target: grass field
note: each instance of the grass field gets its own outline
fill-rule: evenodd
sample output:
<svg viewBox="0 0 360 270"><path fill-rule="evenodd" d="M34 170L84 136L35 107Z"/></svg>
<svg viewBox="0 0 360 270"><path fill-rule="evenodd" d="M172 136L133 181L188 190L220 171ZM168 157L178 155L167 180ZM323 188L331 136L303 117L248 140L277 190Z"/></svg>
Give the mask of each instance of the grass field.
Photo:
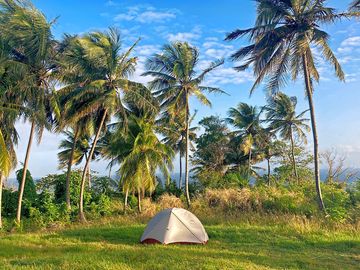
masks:
<svg viewBox="0 0 360 270"><path fill-rule="evenodd" d="M350 232L309 231L302 233L289 226L275 225L251 226L247 224L233 225L221 225L205 226L211 240L206 246L184 245L142 245L138 243L144 228L143 224L127 225L122 224L108 225L90 225L85 228L72 228L55 232L2 235L0 239L0 269L318 269L360 269L360 235Z"/></svg>

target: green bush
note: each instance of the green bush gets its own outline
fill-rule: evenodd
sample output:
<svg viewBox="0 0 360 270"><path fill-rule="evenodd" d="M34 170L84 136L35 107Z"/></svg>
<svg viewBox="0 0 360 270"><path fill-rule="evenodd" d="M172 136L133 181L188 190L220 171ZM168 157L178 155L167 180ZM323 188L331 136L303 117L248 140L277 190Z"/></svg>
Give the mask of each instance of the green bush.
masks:
<svg viewBox="0 0 360 270"><path fill-rule="evenodd" d="M343 222L348 218L349 212L349 207L351 203L350 196L344 189L341 185L335 184L328 184L322 185L322 190L324 203L327 211L331 218L336 221Z"/></svg>

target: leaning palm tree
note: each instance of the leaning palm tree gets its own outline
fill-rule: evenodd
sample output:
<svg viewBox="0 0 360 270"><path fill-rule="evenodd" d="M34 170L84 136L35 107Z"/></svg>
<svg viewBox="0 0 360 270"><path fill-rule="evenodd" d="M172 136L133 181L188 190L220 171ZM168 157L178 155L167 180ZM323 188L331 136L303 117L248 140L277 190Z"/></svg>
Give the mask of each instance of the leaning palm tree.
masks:
<svg viewBox="0 0 360 270"><path fill-rule="evenodd" d="M122 103L122 95L134 95L145 104L148 101L137 91L131 91L139 85L128 80L128 76L132 74L135 68L136 58L130 55L136 43L128 49L125 53L121 53L121 45L120 34L118 30L110 27L109 31L103 32L93 32L73 39L65 53L66 60L68 66L67 70L68 74L63 78L69 78L69 84L61 91L68 92L67 98L69 101L68 106L72 106L72 104L81 104L74 115L69 121L74 123L87 115L92 114L99 120L96 124L96 130L91 149L85 164L81 182L79 204L79 219L85 222L83 201L86 175L99 138L106 127L106 123L110 120L112 115L117 114L126 119L126 111Z"/></svg>
<svg viewBox="0 0 360 270"><path fill-rule="evenodd" d="M181 113L185 113L185 119L184 123L185 131L185 140L186 144L185 149L185 189L188 207L190 205L189 186L189 126L190 114L189 97L194 96L203 104L210 106L210 102L204 94L204 92L216 92L223 93L221 89L215 87L201 86L207 74L224 63L223 59L215 62L198 74L197 71L197 65L199 61L199 52L197 48L191 46L185 42L176 42L164 46L162 52L151 57L146 63L146 67L147 71L142 75L147 76L151 76L154 78L149 85L152 90L154 90L154 94L160 101L163 108L173 117Z"/></svg>
<svg viewBox="0 0 360 270"><path fill-rule="evenodd" d="M306 110L298 114L296 113L297 97L290 97L283 93L280 92L275 95L270 97L268 103L265 107L266 113L266 120L269 124L270 129L275 132L279 132L282 139L290 141L291 145L291 153L294 176L298 179L298 175L297 171L294 151L295 147L295 138L302 142L307 143L306 134L305 132L310 132L310 127L306 123L310 120L304 117L305 113L309 110Z"/></svg>
<svg viewBox="0 0 360 270"><path fill-rule="evenodd" d="M227 122L237 129L233 132L233 140L240 142L240 147L243 153L248 156L248 171L251 172L251 163L254 144L256 146L256 142L261 134L261 123L260 118L262 111L257 108L259 107L249 105L245 103L239 103L236 108L230 108L228 115Z"/></svg>
<svg viewBox="0 0 360 270"><path fill-rule="evenodd" d="M238 29L227 35L226 40L232 40L246 36L250 39L251 44L240 49L231 56L233 61L245 61L234 69L241 71L253 67L256 79L250 93L266 79L266 88L273 93L277 91L286 84L289 72L295 81L301 73L305 82L306 94L309 105L313 135L314 147L315 180L318 197L319 208L325 210L321 193L319 167L318 139L313 101L314 81L318 82L320 78L314 57L314 50L318 49L323 59L327 61L334 67L336 76L342 81L345 77L340 65L328 43L330 36L320 28L321 25L333 23L337 20L359 15L355 13L339 13L334 9L325 5L327 0L256 0L257 8L257 15L255 26L246 30Z"/></svg>
<svg viewBox="0 0 360 270"><path fill-rule="evenodd" d="M38 137L38 142L40 142L43 130L51 127L51 118L53 112L59 113L55 109L55 103L53 97L53 87L51 83L51 74L54 67L55 42L51 33L52 22L48 22L43 14L28 2L26 1L0 0L0 34L6 45L11 63L19 68L22 72L21 78L18 82L17 93L21 99L21 104L24 109L21 114L31 122L30 134L24 162L24 173L19 188L18 204L16 218L18 224L21 218L22 201L30 152L34 135L37 133Z"/></svg>

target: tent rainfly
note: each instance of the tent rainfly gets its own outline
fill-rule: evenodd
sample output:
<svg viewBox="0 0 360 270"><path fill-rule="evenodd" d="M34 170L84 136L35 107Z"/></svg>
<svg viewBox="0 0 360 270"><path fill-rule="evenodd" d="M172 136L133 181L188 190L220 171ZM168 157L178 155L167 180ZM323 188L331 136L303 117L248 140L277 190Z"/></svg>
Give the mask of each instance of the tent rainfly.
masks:
<svg viewBox="0 0 360 270"><path fill-rule="evenodd" d="M170 244L174 243L183 244L206 244L208 240L208 236L202 224L196 216L187 210L180 208L169 208L160 212L151 219L144 232L141 238L141 243L155 243Z"/></svg>

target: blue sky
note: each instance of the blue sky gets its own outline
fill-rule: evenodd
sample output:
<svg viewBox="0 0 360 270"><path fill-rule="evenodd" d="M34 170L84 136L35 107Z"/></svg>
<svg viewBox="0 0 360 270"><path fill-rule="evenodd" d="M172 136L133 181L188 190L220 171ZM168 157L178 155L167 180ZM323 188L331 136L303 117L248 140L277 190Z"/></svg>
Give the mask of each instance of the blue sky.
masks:
<svg viewBox="0 0 360 270"><path fill-rule="evenodd" d="M202 1L166 1L162 0L152 1L95 0L91 1L77 0L63 0L43 1L37 0L33 3L51 20L59 16L53 30L55 37L60 39L64 33L80 34L92 30L104 30L110 26L116 26L121 30L124 48L129 46L141 36L141 41L135 52L139 59L136 75L131 79L146 83L149 79L139 76L144 70L144 63L147 57L160 50L162 45L170 41L179 40L187 41L199 48L201 55L200 67L205 67L209 62L222 57L227 58L236 49L248 43L245 39L230 43L223 41L226 33L235 29L251 27L255 19L255 2L250 0ZM360 75L360 21L351 20L338 23L333 26L327 26L323 28L331 34L331 46L341 62L346 73L346 83L340 83L334 76L333 71L321 58L317 59L321 80L320 84L316 85L314 97L319 133L320 147L322 151L333 148L347 157L347 166L360 167L360 136L359 113L360 89L359 85ZM265 94L261 87L249 99L249 90L253 81L251 70L239 73L232 69L233 64L226 58L226 63L206 79L209 86L218 86L231 95L209 95L213 104L212 108L203 107L193 99L190 107L198 109L197 121L208 115L215 114L225 117L228 108L235 106L240 102L246 102L256 105L263 105L265 101ZM29 169L35 177L57 172L57 147L62 136L46 133L40 145L33 145ZM303 85L300 81L295 83L291 82L282 90L290 95L297 96L299 102L298 111L307 109ZM28 137L29 126L25 123L18 123L21 138L18 149L18 160L23 161ZM329 5L341 10L351 1L333 0L328 1ZM105 172L106 162L97 162L92 165L93 169L101 174Z"/></svg>

